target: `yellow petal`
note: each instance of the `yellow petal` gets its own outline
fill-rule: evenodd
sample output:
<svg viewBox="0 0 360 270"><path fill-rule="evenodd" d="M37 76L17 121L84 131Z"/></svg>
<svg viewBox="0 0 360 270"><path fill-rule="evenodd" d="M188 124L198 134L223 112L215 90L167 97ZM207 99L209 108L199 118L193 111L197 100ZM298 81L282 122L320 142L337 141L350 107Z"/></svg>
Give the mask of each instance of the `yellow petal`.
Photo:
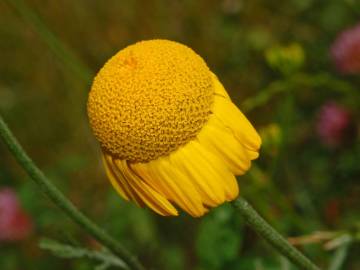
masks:
<svg viewBox="0 0 360 270"><path fill-rule="evenodd" d="M229 168L234 174L239 175L243 174L250 168L251 162L250 158L246 150L242 144L236 139L230 129L224 126L219 120L214 117L210 117L208 121L201 131L198 135L197 138L201 145L205 147L226 162Z"/></svg>
<svg viewBox="0 0 360 270"><path fill-rule="evenodd" d="M116 159L115 159L110 156L106 155L105 158L109 167L114 174L116 182L118 186L118 187L122 187L127 196L130 200L134 201L136 205L140 207L144 207L144 203L142 199L138 196L137 192L132 188L124 174L122 170L118 167L116 163Z"/></svg>
<svg viewBox="0 0 360 270"><path fill-rule="evenodd" d="M177 210L172 206L170 202L142 180L128 165L126 161L122 160L116 160L115 163L118 168L122 171L129 184L132 188L137 194L140 199L150 208L157 213L164 216L174 215L178 215Z"/></svg>
<svg viewBox="0 0 360 270"><path fill-rule="evenodd" d="M231 129L237 139L249 150L256 153L259 149L261 144L261 139L257 132L248 120L236 106L229 100L223 97L215 95L214 100L212 111L215 117L217 117L227 128ZM257 158L256 154L252 153L252 158Z"/></svg>
<svg viewBox="0 0 360 270"><path fill-rule="evenodd" d="M231 201L235 199L238 195L239 193L239 187L236 179L234 175L227 166L225 162L202 146L200 147L203 149L202 153L204 154L204 158L209 162L216 171L217 169L219 176L221 173L222 177L221 180L225 193L225 197L226 201Z"/></svg>
<svg viewBox="0 0 360 270"><path fill-rule="evenodd" d="M216 95L218 95L230 100L230 97L225 89L218 79L216 75L212 73L213 83L214 90Z"/></svg>
<svg viewBox="0 0 360 270"><path fill-rule="evenodd" d="M168 199L176 204L191 215L195 217L202 216L208 210L203 206L200 195L192 183L185 174L182 173L175 164L170 164L168 157L164 157L147 163L139 163L131 165L135 168L135 170L141 173L147 183L160 193L165 195ZM143 174L145 170L147 173Z"/></svg>
<svg viewBox="0 0 360 270"><path fill-rule="evenodd" d="M107 159L111 159L111 157L107 156L105 155L107 154L103 154L102 157L103 162L105 169L105 171L110 181L114 188L125 200L129 200L129 197L125 188L117 178L115 175L114 171L112 169L110 164L109 166Z"/></svg>
<svg viewBox="0 0 360 270"><path fill-rule="evenodd" d="M116 191L123 197L131 200L135 202L138 206L143 207L143 203L141 199L137 196L136 192L132 189L127 180L119 168L115 165L114 160L110 155L104 154L105 165L107 169L110 174L108 174L109 179Z"/></svg>
<svg viewBox="0 0 360 270"><path fill-rule="evenodd" d="M233 189L231 193L238 193L238 189L235 177L224 165L221 161L215 163L208 157L214 154L204 149L197 141L192 141L182 147L169 157L172 163L181 169L191 181L198 191L205 205L213 207L221 204L230 197L232 197L232 194L229 197L228 190L228 186L230 181L230 189Z"/></svg>

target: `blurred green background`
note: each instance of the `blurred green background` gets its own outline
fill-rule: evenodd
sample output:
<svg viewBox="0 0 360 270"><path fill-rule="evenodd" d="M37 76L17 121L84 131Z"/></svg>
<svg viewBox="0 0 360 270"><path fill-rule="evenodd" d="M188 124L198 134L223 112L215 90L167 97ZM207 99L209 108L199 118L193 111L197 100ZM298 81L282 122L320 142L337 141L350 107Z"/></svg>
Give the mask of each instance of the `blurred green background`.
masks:
<svg viewBox="0 0 360 270"><path fill-rule="evenodd" d="M360 143L355 131L335 147L327 145L316 130L322 106L333 99L348 111L353 130L359 130L360 74L347 75L339 73L330 56L330 47L340 32L356 24L360 16L360 3L355 0L311 0L265 1L222 0L180 1L174 0L74 1L8 0L0 2L0 110L10 127L29 154L61 190L84 212L128 247L149 269L192 269L201 270L224 269L295 269L252 231L229 204L213 210L202 219L194 219L184 214L177 218L162 218L146 209L140 209L118 197L106 178L100 161L99 148L89 128L86 113L86 101L92 77L108 58L127 45L143 39L164 38L184 43L201 55L223 83L234 101L261 133L263 144L261 155L248 174L239 178L242 193L266 219L318 264L324 269L360 269L359 249ZM0 187L11 187L16 191L22 206L35 223L31 235L20 241L0 241L0 270L28 269L94 269L102 263L85 258L63 259L39 247L39 240L45 237L67 244L96 250L100 247L47 200L18 165L1 142L0 145Z"/></svg>

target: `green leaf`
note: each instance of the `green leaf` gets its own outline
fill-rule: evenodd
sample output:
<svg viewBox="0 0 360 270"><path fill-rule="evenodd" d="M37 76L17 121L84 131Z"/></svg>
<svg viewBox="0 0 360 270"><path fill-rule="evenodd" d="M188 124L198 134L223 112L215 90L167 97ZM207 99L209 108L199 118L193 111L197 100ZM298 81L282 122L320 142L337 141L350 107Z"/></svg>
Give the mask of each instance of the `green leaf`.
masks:
<svg viewBox="0 0 360 270"><path fill-rule="evenodd" d="M51 251L55 256L62 258L72 259L79 258L86 258L92 260L97 261L102 263L95 269L105 269L111 266L117 267L123 269L128 269L125 263L120 259L109 252L105 250L101 251L94 251L78 247L63 244L51 239L42 239L39 244L40 248Z"/></svg>

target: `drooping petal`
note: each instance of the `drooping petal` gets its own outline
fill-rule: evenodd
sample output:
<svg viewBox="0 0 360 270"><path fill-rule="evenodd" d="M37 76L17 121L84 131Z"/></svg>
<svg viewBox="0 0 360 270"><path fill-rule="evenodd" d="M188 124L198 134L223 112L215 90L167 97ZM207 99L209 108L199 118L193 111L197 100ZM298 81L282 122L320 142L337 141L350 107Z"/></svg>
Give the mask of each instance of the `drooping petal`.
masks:
<svg viewBox="0 0 360 270"><path fill-rule="evenodd" d="M238 193L238 186L234 176L220 159L214 160L214 154L207 150L196 140L190 142L185 146L181 148L174 154L170 155L170 159L172 163L181 169L192 182L197 189L205 205L214 207L221 204L226 200L232 200Z"/></svg>
<svg viewBox="0 0 360 270"><path fill-rule="evenodd" d="M129 199L133 201L140 207L144 207L144 203L142 199L140 198L138 194L129 183L129 178L127 178L124 174L123 170L116 164L119 160L117 160L111 156L105 155L105 158L106 164L112 173L114 177L113 179L109 177L111 182L116 190L118 191L120 195L122 195L120 191L123 191ZM112 181L114 181L115 180L114 184Z"/></svg>
<svg viewBox="0 0 360 270"><path fill-rule="evenodd" d="M137 205L142 207L146 205L154 211L161 215L167 216L170 215L178 215L177 211L171 204L167 199L157 192L138 177L128 166L127 162L125 161L114 159L111 156L104 154L103 159L105 167L106 172L112 184L117 192L125 199L134 201Z"/></svg>
<svg viewBox="0 0 360 270"><path fill-rule="evenodd" d="M128 165L126 161L122 160L116 160L115 163L117 166L123 173L129 184L136 193L141 200L151 209L157 213L164 216L173 215L178 215L177 211L174 207L164 196L160 194L156 191L139 177Z"/></svg>
<svg viewBox="0 0 360 270"><path fill-rule="evenodd" d="M202 131L198 134L197 138L201 145L208 149L223 160L225 161L229 168L233 173L237 175L241 175L245 173L249 168L251 164L250 158L245 148L229 129L222 124L219 120L214 117L210 117L207 124L204 126Z"/></svg>
<svg viewBox="0 0 360 270"><path fill-rule="evenodd" d="M112 159L110 155L104 154L103 153L102 158L105 169L105 171L111 183L114 188L120 195L122 197L126 200L128 200L131 198L130 193L126 184L127 183L123 184L124 180L122 181L119 180L119 176L116 175L112 164Z"/></svg>
<svg viewBox="0 0 360 270"><path fill-rule="evenodd" d="M227 201L231 201L235 199L238 195L239 193L239 187L236 179L234 175L231 171L227 166L226 163L217 156L203 146L200 147L203 149L202 153L204 154L204 159L206 159L211 166L217 171L218 171L219 176L223 177L220 179L225 192L225 200Z"/></svg>
<svg viewBox="0 0 360 270"><path fill-rule="evenodd" d="M258 154L257 154L261 144L261 139L257 132L248 120L238 108L229 100L221 96L215 95L214 100L212 111L215 116L228 128L231 129L235 136L246 148L252 155L252 159L258 158Z"/></svg>
<svg viewBox="0 0 360 270"><path fill-rule="evenodd" d="M229 100L230 100L230 96L229 95L223 86L218 79L216 75L212 73L213 85L215 94L219 96L221 96Z"/></svg>
<svg viewBox="0 0 360 270"><path fill-rule="evenodd" d="M187 176L175 165L171 163L167 156L147 163L141 163L133 164L134 171L138 172L148 184L171 201L175 203L185 211L195 217L201 216L208 211L203 205L200 195L196 188Z"/></svg>

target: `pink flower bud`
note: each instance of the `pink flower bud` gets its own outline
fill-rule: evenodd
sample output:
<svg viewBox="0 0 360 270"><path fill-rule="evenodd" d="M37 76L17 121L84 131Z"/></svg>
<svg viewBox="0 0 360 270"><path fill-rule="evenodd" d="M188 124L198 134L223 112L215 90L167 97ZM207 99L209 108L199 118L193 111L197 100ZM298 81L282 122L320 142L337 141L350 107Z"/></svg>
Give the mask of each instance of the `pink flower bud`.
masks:
<svg viewBox="0 0 360 270"><path fill-rule="evenodd" d="M339 105L334 102L328 102L322 106L319 112L317 121L316 126L317 133L320 138L324 144L330 147L336 147L351 142L354 137L356 131L355 126L350 113L347 109Z"/></svg>
<svg viewBox="0 0 360 270"><path fill-rule="evenodd" d="M360 23L355 26L344 31L337 37L331 48L331 56L336 65L337 69L341 72L345 74L356 73L360 73Z"/></svg>
<svg viewBox="0 0 360 270"><path fill-rule="evenodd" d="M0 191L0 242L7 242L18 241L23 239L29 236L32 231L32 222L30 218L21 207L15 193L12 189L8 188L2 188Z"/></svg>

